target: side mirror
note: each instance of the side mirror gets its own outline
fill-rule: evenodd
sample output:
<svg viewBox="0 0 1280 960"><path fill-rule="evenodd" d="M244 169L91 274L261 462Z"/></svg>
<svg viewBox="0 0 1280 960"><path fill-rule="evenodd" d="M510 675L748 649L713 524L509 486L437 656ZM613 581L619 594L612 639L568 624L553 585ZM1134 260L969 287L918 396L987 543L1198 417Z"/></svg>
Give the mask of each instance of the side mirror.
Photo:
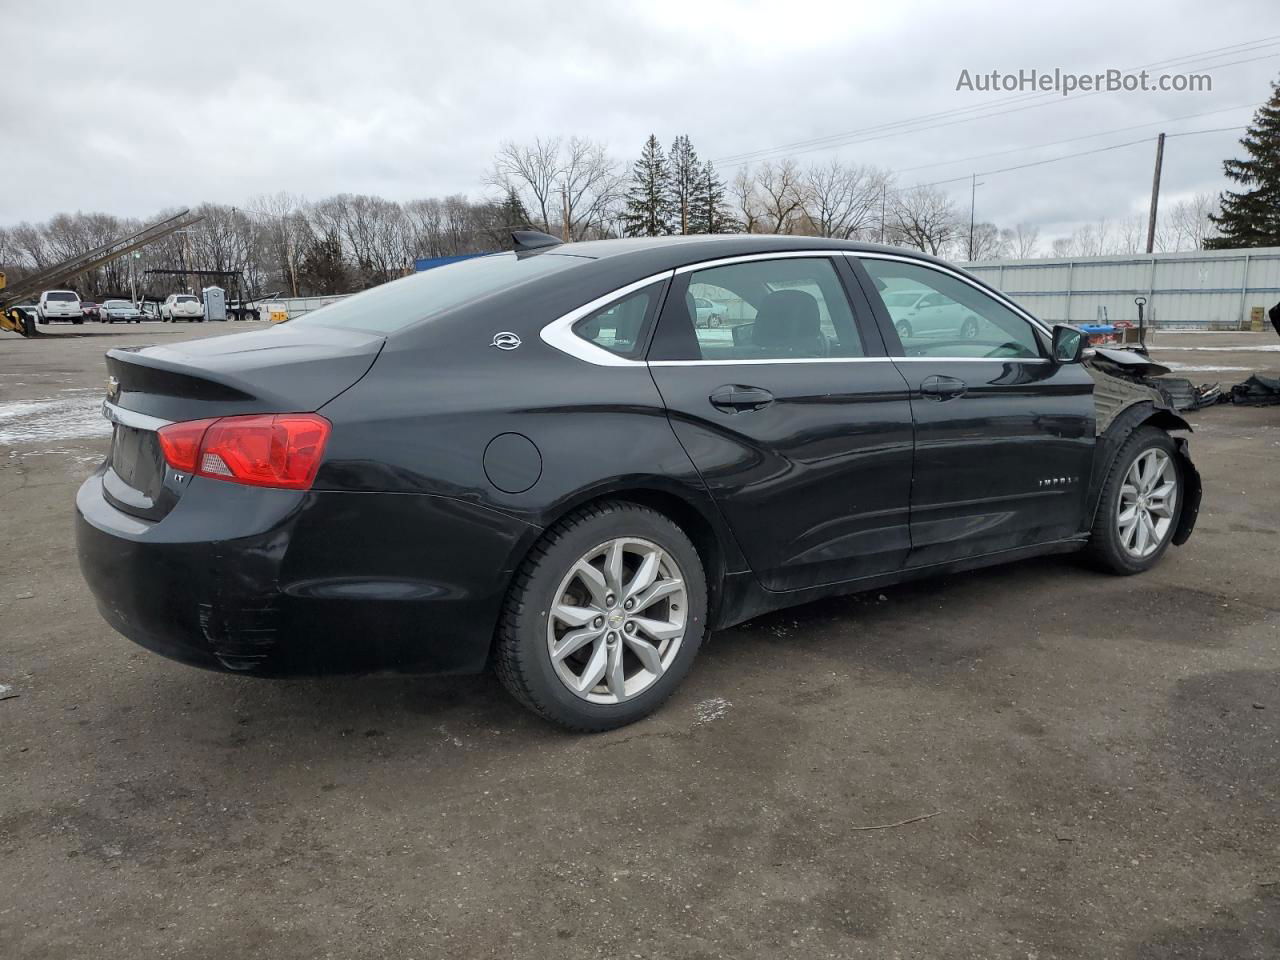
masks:
<svg viewBox="0 0 1280 960"><path fill-rule="evenodd" d="M1052 331L1052 358L1055 363L1062 364L1080 363L1085 348L1088 344L1088 338L1083 332L1073 327L1063 324L1056 324Z"/></svg>

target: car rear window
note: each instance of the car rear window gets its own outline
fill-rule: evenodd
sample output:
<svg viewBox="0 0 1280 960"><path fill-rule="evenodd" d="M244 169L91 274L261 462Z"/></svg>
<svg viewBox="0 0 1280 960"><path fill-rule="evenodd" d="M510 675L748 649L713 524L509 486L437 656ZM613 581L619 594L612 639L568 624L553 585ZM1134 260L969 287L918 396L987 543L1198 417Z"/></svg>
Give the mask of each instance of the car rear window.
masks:
<svg viewBox="0 0 1280 960"><path fill-rule="evenodd" d="M46 294L46 302L56 301L63 302L78 302L79 298L76 294L68 292L50 292Z"/></svg>
<svg viewBox="0 0 1280 960"><path fill-rule="evenodd" d="M519 258L513 252L483 256L427 270L362 292L290 321L291 325L323 325L365 330L378 333L392 333L469 301L479 299L554 273L583 261L577 257L541 255Z"/></svg>
<svg viewBox="0 0 1280 960"><path fill-rule="evenodd" d="M193 296L178 296L175 302L182 303L194 303L199 301Z"/></svg>

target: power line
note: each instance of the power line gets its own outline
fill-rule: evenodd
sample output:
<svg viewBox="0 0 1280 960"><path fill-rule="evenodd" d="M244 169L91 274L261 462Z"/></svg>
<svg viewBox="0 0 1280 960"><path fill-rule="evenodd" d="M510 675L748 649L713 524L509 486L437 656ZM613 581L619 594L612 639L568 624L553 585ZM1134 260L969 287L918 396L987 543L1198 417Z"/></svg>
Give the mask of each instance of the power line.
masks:
<svg viewBox="0 0 1280 960"><path fill-rule="evenodd" d="M988 176L1059 162L1065 160L1107 152L1143 143L1150 143L1152 138L1145 137L1139 139L1079 152L988 171L981 171L964 176L915 185L906 189L914 189L970 180L971 176ZM1246 129L1245 125L1184 132L1167 136L1190 136Z"/></svg>
<svg viewBox="0 0 1280 960"><path fill-rule="evenodd" d="M899 168L893 172L898 174L941 166L952 165L987 158L1034 150L1150 127L1166 125L1186 120L1199 118L1236 110L1255 109L1264 103L1256 103L1242 105L1178 117L1168 118L1060 140L944 161L904 168ZM1174 137L1180 134L1169 134Z"/></svg>
<svg viewBox="0 0 1280 960"><path fill-rule="evenodd" d="M769 155L788 151L802 153L933 129L1043 106L1052 102L1082 99L1110 91L1094 91L1072 96L1062 96L1054 92L1024 94L982 104L932 113L844 132L725 156L714 162L735 165ZM1195 61L1208 60L1235 53L1250 53L1280 45L1280 34L1225 47L1217 48L1128 68L1123 72L1133 72L1188 61L1184 66L1195 65ZM1280 56L1280 51L1259 57L1221 63L1204 64L1201 69L1218 69ZM992 110L1008 104L1024 104L1009 110ZM962 117L945 123L926 123L952 117ZM963 118L962 114L978 114Z"/></svg>

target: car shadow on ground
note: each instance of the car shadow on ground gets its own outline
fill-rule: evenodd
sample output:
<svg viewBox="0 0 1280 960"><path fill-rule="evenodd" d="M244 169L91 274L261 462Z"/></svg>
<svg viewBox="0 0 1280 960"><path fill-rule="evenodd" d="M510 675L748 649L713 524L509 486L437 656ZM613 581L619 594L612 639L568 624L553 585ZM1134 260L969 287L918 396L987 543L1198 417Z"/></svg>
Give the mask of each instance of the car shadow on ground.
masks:
<svg viewBox="0 0 1280 960"><path fill-rule="evenodd" d="M1099 579L1072 558L1049 557L1006 568L995 568L824 600L769 614L710 636L675 699L698 702L723 695L743 670L753 669L763 657L785 672L789 655L797 650L820 654L847 672L890 671L895 675L935 683L939 674L981 655L990 645L1020 642L1001 624L993 624L986 614L993 595L1012 591L1042 598L1046 603L1068 602L1080 578ZM270 680L210 674L173 666L173 676L186 678L168 690L170 709L179 714L190 711L193 685L199 689L203 709L218 711L242 728L265 722L313 727L374 740L393 728L403 732L447 726L451 731L506 730L537 740L567 735L516 704L490 671L474 676L423 677L388 674ZM673 723L670 703L640 725ZM779 696L785 695L786 677L779 679ZM243 740L245 729L231 734Z"/></svg>

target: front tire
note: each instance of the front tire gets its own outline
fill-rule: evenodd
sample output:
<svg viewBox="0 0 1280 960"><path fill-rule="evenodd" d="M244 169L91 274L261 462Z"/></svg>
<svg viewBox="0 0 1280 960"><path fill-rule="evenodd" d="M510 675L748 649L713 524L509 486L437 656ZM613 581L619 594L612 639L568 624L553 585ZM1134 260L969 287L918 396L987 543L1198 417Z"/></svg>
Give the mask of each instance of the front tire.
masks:
<svg viewBox="0 0 1280 960"><path fill-rule="evenodd" d="M910 323L906 320L902 320L897 323L895 328L901 340L909 339L912 337L913 329Z"/></svg>
<svg viewBox="0 0 1280 960"><path fill-rule="evenodd" d="M690 669L706 630L707 594L702 560L686 534L667 517L637 504L613 500L583 508L552 527L534 547L515 576L501 614L496 636L495 667L499 678L518 701L545 718L574 731L599 732L632 723L654 711L672 693Z"/></svg>
<svg viewBox="0 0 1280 960"><path fill-rule="evenodd" d="M1120 575L1130 575L1145 572L1158 562L1168 548L1177 526L1182 506L1182 478L1175 445L1167 433L1157 427L1143 426L1134 431L1117 454L1103 487L1089 542L1088 555L1095 565L1108 572Z"/></svg>

